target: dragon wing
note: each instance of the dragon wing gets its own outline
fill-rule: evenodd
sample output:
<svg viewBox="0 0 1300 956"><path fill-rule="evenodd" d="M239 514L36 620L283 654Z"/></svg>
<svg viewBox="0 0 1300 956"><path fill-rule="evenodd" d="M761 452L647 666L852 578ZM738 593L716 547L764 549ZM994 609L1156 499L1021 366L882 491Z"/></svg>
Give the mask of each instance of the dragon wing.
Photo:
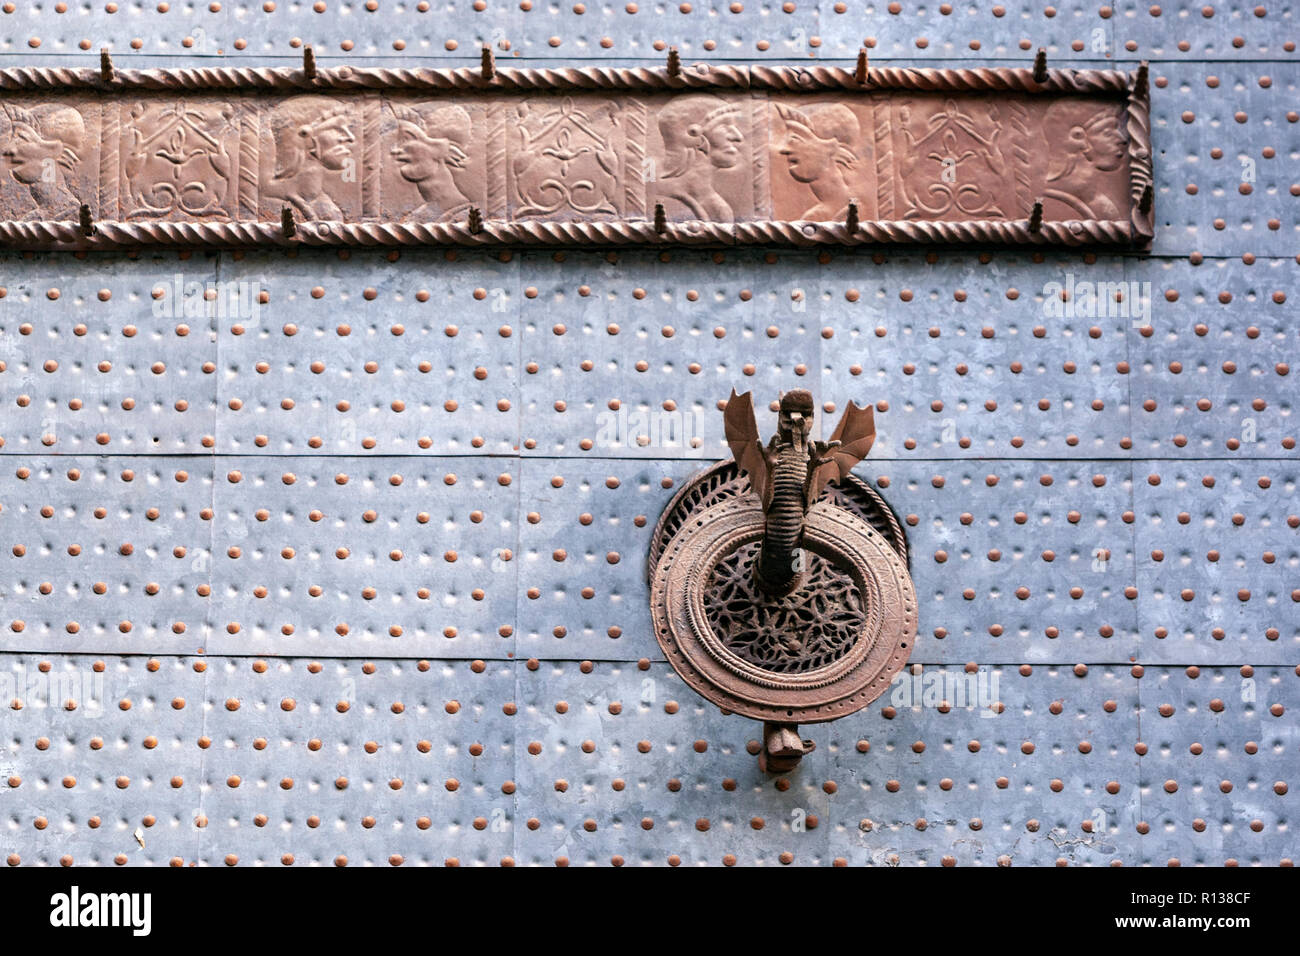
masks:
<svg viewBox="0 0 1300 956"><path fill-rule="evenodd" d="M759 436L753 405L751 391L738 395L733 389L724 411L724 428L726 440L741 471L749 477L751 487L766 508L768 502L768 465Z"/></svg>
<svg viewBox="0 0 1300 956"><path fill-rule="evenodd" d="M875 435L874 418L874 407L870 404L864 408L850 402L829 440L841 442L838 446L828 449L825 459L813 469L808 489L808 503L811 504L817 500L828 483L847 476L857 464L867 456L874 442Z"/></svg>

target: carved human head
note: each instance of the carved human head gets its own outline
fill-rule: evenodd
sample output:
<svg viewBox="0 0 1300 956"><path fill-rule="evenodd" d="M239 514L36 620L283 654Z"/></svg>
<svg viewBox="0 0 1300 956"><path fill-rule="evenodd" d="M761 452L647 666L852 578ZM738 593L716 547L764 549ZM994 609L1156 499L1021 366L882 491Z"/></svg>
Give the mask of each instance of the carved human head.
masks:
<svg viewBox="0 0 1300 956"><path fill-rule="evenodd" d="M815 182L836 164L845 169L852 169L858 161L860 126L857 118L849 108L841 104L828 104L797 108L777 104L778 115L785 121L786 133L779 148L780 154L786 158L791 177L800 182Z"/></svg>
<svg viewBox="0 0 1300 956"><path fill-rule="evenodd" d="M1127 155L1127 139L1121 125L1120 113L1107 104L1065 99L1049 107L1043 117L1043 136L1050 154L1055 154L1068 163L1071 157L1081 157L1101 171L1111 171L1120 167Z"/></svg>
<svg viewBox="0 0 1300 956"><path fill-rule="evenodd" d="M53 181L61 172L70 173L78 162L86 139L85 123L80 113L74 108L52 104L42 104L29 109L14 107L5 110L11 124L10 138L3 147L3 156L12 165L13 175L18 181L28 185Z"/></svg>
<svg viewBox="0 0 1300 956"><path fill-rule="evenodd" d="M275 179L294 177L313 161L330 170L342 170L352 156L350 145L357 140L351 129L350 108L347 103L326 97L309 95L290 98L278 106L271 117L276 150Z"/></svg>
<svg viewBox="0 0 1300 956"><path fill-rule="evenodd" d="M467 151L470 140L472 123L469 113L461 106L452 105L424 111L416 107L404 107L396 111L398 122L398 139L391 152L403 178L411 182L419 182L440 173L443 167L459 170L465 168L469 159Z"/></svg>
<svg viewBox="0 0 1300 956"><path fill-rule="evenodd" d="M706 162L715 168L726 169L739 165L744 135L739 126L741 111L737 104L710 93L675 97L658 112L658 124L663 142L666 168L664 178L676 177Z"/></svg>

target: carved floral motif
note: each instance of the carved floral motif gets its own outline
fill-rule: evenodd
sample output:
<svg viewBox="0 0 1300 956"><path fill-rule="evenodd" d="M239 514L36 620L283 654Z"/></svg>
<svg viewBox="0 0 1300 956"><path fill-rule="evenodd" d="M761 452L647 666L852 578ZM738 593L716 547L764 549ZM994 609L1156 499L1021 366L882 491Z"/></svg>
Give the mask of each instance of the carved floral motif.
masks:
<svg viewBox="0 0 1300 956"><path fill-rule="evenodd" d="M138 101L131 106L123 126L121 147L124 211L127 218L231 216L238 178L238 128L235 105L225 102L196 102L182 99L174 101Z"/></svg>
<svg viewBox="0 0 1300 956"><path fill-rule="evenodd" d="M902 219L936 219L1021 218L1028 214L1008 201L1012 174L1002 150L1004 128L1001 111L995 101L960 106L954 98L905 101L896 108L903 148L899 167L899 187L903 200Z"/></svg>
<svg viewBox="0 0 1300 956"><path fill-rule="evenodd" d="M520 217L613 217L621 214L620 190L624 173L621 151L620 103L614 100L587 98L579 100L566 96L525 100L516 107L514 132L509 159L509 195L512 213Z"/></svg>

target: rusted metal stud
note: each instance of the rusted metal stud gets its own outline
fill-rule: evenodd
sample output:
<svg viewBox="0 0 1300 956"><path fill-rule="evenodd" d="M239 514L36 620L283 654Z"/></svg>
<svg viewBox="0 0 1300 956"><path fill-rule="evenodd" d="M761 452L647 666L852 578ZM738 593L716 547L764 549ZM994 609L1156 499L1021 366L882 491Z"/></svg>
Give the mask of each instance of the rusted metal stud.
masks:
<svg viewBox="0 0 1300 956"><path fill-rule="evenodd" d="M88 204L82 203L79 209L79 225L81 233L84 237L89 237L94 235L96 231L93 221L90 208Z"/></svg>
<svg viewBox="0 0 1300 956"><path fill-rule="evenodd" d="M495 76L495 61L494 54L490 46L484 45L481 51L481 71L482 79L486 82L491 82Z"/></svg>
<svg viewBox="0 0 1300 956"><path fill-rule="evenodd" d="M1154 194L1152 185L1148 184L1144 188L1139 201L1139 211L1144 215L1150 213L1153 203Z"/></svg>
<svg viewBox="0 0 1300 956"><path fill-rule="evenodd" d="M293 238L296 233L296 224L293 211L290 206L283 206L281 216L281 222L282 232L285 238Z"/></svg>
<svg viewBox="0 0 1300 956"><path fill-rule="evenodd" d="M861 48L858 53L854 76L855 82L861 85L865 85L868 80L869 70L868 53L866 48Z"/></svg>
<svg viewBox="0 0 1300 956"><path fill-rule="evenodd" d="M670 47L668 51L666 64L668 76L673 79L681 75L681 66L680 57L676 47Z"/></svg>
<svg viewBox="0 0 1300 956"><path fill-rule="evenodd" d="M470 233L476 235L482 233L483 229L483 221L481 212L478 207L471 206L468 212L467 219L467 228Z"/></svg>
<svg viewBox="0 0 1300 956"><path fill-rule="evenodd" d="M1028 228L1031 233L1040 233L1043 219L1043 200L1036 200L1033 207L1030 215Z"/></svg>
<svg viewBox="0 0 1300 956"><path fill-rule="evenodd" d="M306 45L303 49L303 70L305 75L308 80L315 80L318 74L316 61L313 49L311 45Z"/></svg>
<svg viewBox="0 0 1300 956"><path fill-rule="evenodd" d="M1041 84L1046 82L1048 78L1047 53L1045 48L1040 47L1037 52L1033 70L1033 78L1034 82Z"/></svg>
<svg viewBox="0 0 1300 956"><path fill-rule="evenodd" d="M1135 75L1133 94L1138 98L1147 98L1149 95L1149 66L1147 61L1141 61Z"/></svg>
<svg viewBox="0 0 1300 956"><path fill-rule="evenodd" d="M112 83L115 77L115 69L111 57L110 50L106 47L102 47L100 53L100 68L101 78L104 83Z"/></svg>
<svg viewBox="0 0 1300 956"><path fill-rule="evenodd" d="M662 235L666 233L667 229L667 225L665 208L662 203L656 203L654 209L654 229L657 234Z"/></svg>
<svg viewBox="0 0 1300 956"><path fill-rule="evenodd" d="M859 208L856 199L851 199L848 203L845 222L846 233L851 237L856 235L860 225Z"/></svg>

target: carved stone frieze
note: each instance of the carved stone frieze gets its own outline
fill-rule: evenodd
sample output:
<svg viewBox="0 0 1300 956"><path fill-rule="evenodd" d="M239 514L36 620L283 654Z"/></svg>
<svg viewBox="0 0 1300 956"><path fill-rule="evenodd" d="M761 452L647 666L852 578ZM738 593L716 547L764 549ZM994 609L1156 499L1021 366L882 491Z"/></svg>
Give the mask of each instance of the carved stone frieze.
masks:
<svg viewBox="0 0 1300 956"><path fill-rule="evenodd" d="M0 71L0 87L11 91L0 110L0 243L23 248L136 244L437 244L778 243L950 242L1145 243L1152 232L1146 80L1114 71L1056 71L1035 81L1028 70L873 71L864 83L845 70L728 67L665 76L654 70L498 71L489 81L465 71L321 70L308 82L289 70L124 71L107 83L71 70Z"/></svg>

